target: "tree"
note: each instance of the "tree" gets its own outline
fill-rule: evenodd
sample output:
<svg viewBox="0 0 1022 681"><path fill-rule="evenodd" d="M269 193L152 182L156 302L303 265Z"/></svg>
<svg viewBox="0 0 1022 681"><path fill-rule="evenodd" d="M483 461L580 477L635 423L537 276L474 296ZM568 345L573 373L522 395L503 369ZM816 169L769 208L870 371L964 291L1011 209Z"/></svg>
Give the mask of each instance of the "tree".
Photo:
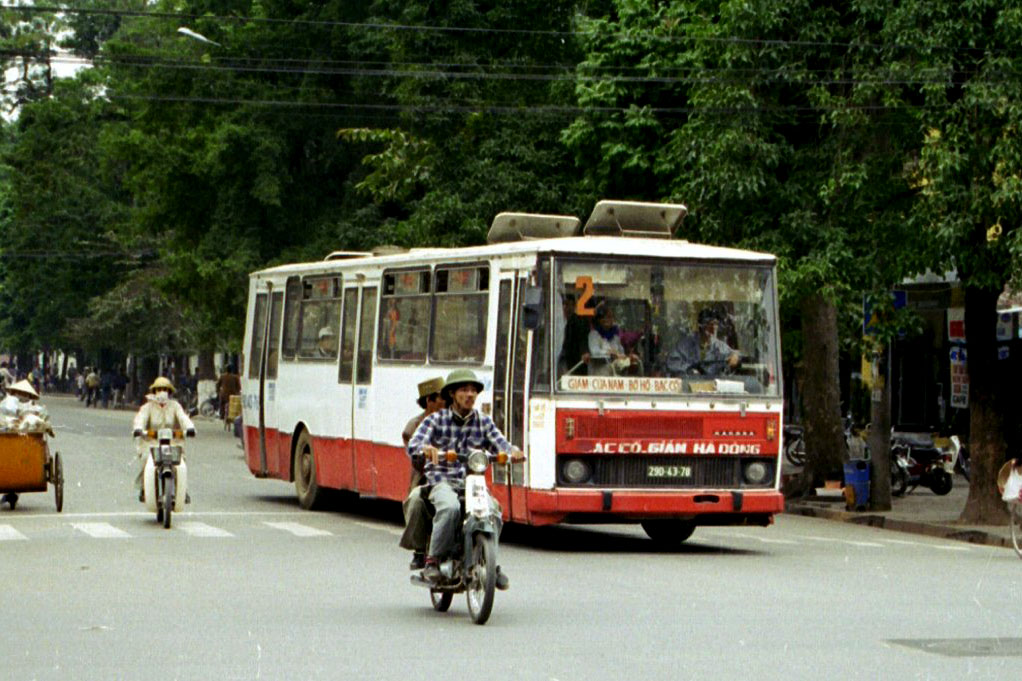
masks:
<svg viewBox="0 0 1022 681"><path fill-rule="evenodd" d="M931 262L947 270L956 270L965 294L969 388L971 474L969 495L961 517L962 522L992 524L1006 522L1006 512L995 487L996 472L1008 453L1022 445L1016 428L1009 427L1010 387L1001 377L995 334L996 301L1006 286L1022 269L1018 255L1022 248L1022 150L1017 139L1022 122L1022 78L1022 57L1016 48L1022 35L1022 15L1016 7L990 0L962 4L947 2L907 2L888 14L884 31L900 44L916 47L903 52L900 68L920 83L915 97L922 104L917 115L923 133L914 178L920 201L914 225L925 235Z"/></svg>
<svg viewBox="0 0 1022 681"><path fill-rule="evenodd" d="M788 371L799 361L803 366L808 471L803 489L840 470L844 454L838 377L839 311L853 307L863 290L887 290L907 268L912 239L904 224L911 194L903 174L904 142L912 121L904 111L883 106L888 90L862 77L875 69L878 55L857 46L874 28L844 3L795 2L766 6L736 2L675 4L620 1L613 16L581 22L587 55L579 69L578 102L592 110L567 128L564 138L587 171L586 187L597 193L686 202L691 211L685 225L685 238L770 251L780 256L782 316L800 325L802 357L785 354Z"/></svg>

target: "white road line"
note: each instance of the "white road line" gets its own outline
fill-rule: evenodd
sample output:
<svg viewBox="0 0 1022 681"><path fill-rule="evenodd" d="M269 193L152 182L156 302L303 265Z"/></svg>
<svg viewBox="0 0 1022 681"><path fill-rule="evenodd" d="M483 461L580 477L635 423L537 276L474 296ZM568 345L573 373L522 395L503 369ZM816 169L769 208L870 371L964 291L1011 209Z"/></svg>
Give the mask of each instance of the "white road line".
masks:
<svg viewBox="0 0 1022 681"><path fill-rule="evenodd" d="M932 547L939 550L953 551L968 552L972 549L966 546L944 545L932 545Z"/></svg>
<svg viewBox="0 0 1022 681"><path fill-rule="evenodd" d="M926 544L920 542L904 540L892 539L883 539L884 542L894 544L916 546L922 546Z"/></svg>
<svg viewBox="0 0 1022 681"><path fill-rule="evenodd" d="M373 523L361 521L352 521L353 524L359 526L374 530L386 532L395 536L401 536L404 532L391 526L379 523Z"/></svg>
<svg viewBox="0 0 1022 681"><path fill-rule="evenodd" d="M328 536L332 536L331 532L304 525L300 523L290 522L274 522L264 521L264 524L277 529L283 530L299 537Z"/></svg>
<svg viewBox="0 0 1022 681"><path fill-rule="evenodd" d="M864 541L842 540L846 543L856 546L865 547L871 547L886 548L884 544L873 542Z"/></svg>
<svg viewBox="0 0 1022 681"><path fill-rule="evenodd" d="M201 522L179 522L175 526L191 536L200 537L234 537L232 533L217 527L211 526Z"/></svg>
<svg viewBox="0 0 1022 681"><path fill-rule="evenodd" d="M27 540L27 537L9 525L0 525L0 541L15 540Z"/></svg>
<svg viewBox="0 0 1022 681"><path fill-rule="evenodd" d="M730 536L747 539L752 539L767 544L777 544L798 545L798 542L792 540L768 538L744 533L735 533ZM720 533L714 536L723 537L728 536L724 533Z"/></svg>
<svg viewBox="0 0 1022 681"><path fill-rule="evenodd" d="M131 538L130 534L113 526L108 523L71 523L72 527L94 538Z"/></svg>

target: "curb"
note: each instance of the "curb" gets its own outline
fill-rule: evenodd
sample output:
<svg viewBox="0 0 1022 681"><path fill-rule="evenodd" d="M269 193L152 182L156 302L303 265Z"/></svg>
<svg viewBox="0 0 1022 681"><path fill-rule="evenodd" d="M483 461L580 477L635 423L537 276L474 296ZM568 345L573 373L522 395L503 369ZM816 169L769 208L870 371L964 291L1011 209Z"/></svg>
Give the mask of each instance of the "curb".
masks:
<svg viewBox="0 0 1022 681"><path fill-rule="evenodd" d="M878 513L864 513L832 509L808 503L788 503L785 508L786 513L869 526L883 529L967 542L968 543L1014 549L1011 539L974 528L958 527L951 525L894 519Z"/></svg>

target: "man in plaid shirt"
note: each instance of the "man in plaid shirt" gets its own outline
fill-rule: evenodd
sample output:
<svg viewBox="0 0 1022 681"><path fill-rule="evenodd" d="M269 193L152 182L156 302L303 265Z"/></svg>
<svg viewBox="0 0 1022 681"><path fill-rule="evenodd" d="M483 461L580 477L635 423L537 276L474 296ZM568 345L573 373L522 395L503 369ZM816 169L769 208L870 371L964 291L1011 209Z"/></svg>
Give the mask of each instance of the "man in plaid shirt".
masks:
<svg viewBox="0 0 1022 681"><path fill-rule="evenodd" d="M510 444L489 417L474 409L475 399L484 387L471 370L459 369L449 374L441 393L449 407L425 417L409 443L407 451L414 464L425 457L424 472L429 484L428 498L435 511L429 551L422 577L433 582L440 576L438 567L440 559L447 556L452 548L461 514L458 492L464 485L466 467L462 461L448 462L438 454L451 450L463 455L474 449L509 452L515 461L523 460L521 453ZM498 571L498 588L507 589L508 578ZM498 505L494 510L498 519L498 535L500 528L500 510Z"/></svg>

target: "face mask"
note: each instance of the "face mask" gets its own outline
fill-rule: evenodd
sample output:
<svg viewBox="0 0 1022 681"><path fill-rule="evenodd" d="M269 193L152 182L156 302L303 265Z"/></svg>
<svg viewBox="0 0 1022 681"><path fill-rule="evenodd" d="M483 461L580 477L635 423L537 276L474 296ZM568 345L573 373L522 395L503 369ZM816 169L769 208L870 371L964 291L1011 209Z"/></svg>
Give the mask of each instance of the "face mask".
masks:
<svg viewBox="0 0 1022 681"><path fill-rule="evenodd" d="M161 391L156 394L156 400L160 405L164 405L168 403L169 399L169 395L166 391Z"/></svg>

